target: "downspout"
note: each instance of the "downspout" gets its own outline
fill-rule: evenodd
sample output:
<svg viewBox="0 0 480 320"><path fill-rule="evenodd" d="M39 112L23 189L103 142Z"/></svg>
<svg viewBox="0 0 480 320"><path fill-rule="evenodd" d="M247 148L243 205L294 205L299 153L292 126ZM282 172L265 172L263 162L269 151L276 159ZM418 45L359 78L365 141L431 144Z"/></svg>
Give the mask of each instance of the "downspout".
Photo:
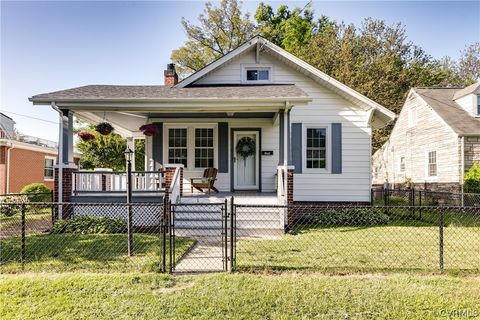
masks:
<svg viewBox="0 0 480 320"><path fill-rule="evenodd" d="M7 152L6 171L6 188L5 192L6 194L10 193L10 161L11 157L10 153L13 148L14 150L14 147L12 143L11 145L7 147Z"/></svg>
<svg viewBox="0 0 480 320"><path fill-rule="evenodd" d="M58 155L58 182L57 186L58 190L57 189L58 195L57 202L63 202L63 129L62 131L63 125L63 114L61 110L55 105L55 102L51 102L51 107L59 113L59 132ZM61 206L59 206L58 215L58 219L63 219L62 215L63 211Z"/></svg>

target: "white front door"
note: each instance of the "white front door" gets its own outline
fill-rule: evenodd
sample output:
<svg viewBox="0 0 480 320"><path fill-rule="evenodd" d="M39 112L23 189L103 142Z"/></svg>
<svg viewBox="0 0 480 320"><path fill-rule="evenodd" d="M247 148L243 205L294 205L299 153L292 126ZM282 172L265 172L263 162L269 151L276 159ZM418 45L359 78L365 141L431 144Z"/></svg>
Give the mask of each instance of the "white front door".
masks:
<svg viewBox="0 0 480 320"><path fill-rule="evenodd" d="M259 190L259 163L260 159L259 154L259 131L234 131L233 137L234 141L233 150L234 174L234 190ZM238 143L242 138L251 139L255 142L255 153L252 155L245 158L236 152Z"/></svg>

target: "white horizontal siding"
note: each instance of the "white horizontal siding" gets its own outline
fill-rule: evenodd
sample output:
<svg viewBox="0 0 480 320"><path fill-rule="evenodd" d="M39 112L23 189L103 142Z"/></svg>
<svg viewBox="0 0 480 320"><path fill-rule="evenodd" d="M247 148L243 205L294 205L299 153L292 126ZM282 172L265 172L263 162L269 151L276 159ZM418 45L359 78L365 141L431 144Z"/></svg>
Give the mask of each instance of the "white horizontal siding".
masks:
<svg viewBox="0 0 480 320"><path fill-rule="evenodd" d="M284 83L295 84L307 93L314 100L306 106L295 106L291 113L291 122L301 122L305 124L321 124L342 123L342 174L316 173L294 174L294 201L370 201L370 184L371 131L367 124L367 113L350 102L342 98L336 93L326 88L299 72L272 57L267 53L261 53L259 63L272 65L272 82L279 84ZM242 83L242 64L255 64L255 53L252 51L233 60L227 65L213 72L196 82L200 84L214 84L225 83L238 84ZM272 147L279 139L272 141ZM263 177L268 183L270 178Z"/></svg>
<svg viewBox="0 0 480 320"><path fill-rule="evenodd" d="M461 178L459 173L460 169L459 146L458 137L422 99L414 94L411 94L407 99L397 121L390 137L390 145L381 157L378 153L374 158L374 164L375 170L380 171L376 175L380 178L388 178L388 182L399 183L403 183L407 178L416 183L431 182L447 183L458 182ZM437 153L437 177L428 177L426 174L427 152L435 150ZM415 126L411 127L408 126L408 109L415 106L417 115L417 122ZM405 173L401 173L399 165L400 157L405 157L406 163ZM384 182L379 180L375 182L382 183Z"/></svg>

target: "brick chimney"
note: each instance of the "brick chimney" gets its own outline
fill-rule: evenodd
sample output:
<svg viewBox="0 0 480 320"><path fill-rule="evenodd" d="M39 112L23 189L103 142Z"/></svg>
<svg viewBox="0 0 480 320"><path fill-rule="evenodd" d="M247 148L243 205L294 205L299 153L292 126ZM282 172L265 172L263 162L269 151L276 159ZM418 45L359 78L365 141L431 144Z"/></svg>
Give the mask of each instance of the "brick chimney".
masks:
<svg viewBox="0 0 480 320"><path fill-rule="evenodd" d="M178 76L175 69L175 64L171 63L169 64L167 64L167 68L164 72L164 85L167 86L172 87L178 83Z"/></svg>

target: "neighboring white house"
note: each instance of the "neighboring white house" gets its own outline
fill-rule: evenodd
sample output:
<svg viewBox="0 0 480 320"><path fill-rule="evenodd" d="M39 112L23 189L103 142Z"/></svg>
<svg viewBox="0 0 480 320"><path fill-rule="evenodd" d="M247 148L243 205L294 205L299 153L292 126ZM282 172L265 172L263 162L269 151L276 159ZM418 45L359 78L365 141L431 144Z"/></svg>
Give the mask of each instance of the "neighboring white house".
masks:
<svg viewBox="0 0 480 320"><path fill-rule="evenodd" d="M451 191L459 191L463 182L463 173L469 169L475 161L480 161L480 83L476 83L466 88L414 88L410 90L403 108L387 143L373 155L373 184L380 184L388 183L397 185L409 181L421 185L427 183L432 188Z"/></svg>
<svg viewBox="0 0 480 320"><path fill-rule="evenodd" d="M356 202L369 202L371 183L371 130L383 127L395 118L395 114L261 37L257 36L179 83L173 64L165 72L165 86L138 86L92 85L33 96L30 100L36 105L49 105L62 112L63 125L62 132L63 167L67 169L71 161L72 135L71 127L72 115L93 123L107 121L115 127L116 132L130 139L146 139L146 170L154 171L172 164L184 165L183 176L184 190L189 190L189 178L201 176L205 167L212 166L219 169L216 186L220 191L229 192L248 190L263 192L276 192L278 168L293 169L293 201ZM235 152L239 140L246 137L254 141L256 148L254 155L244 159ZM139 129L142 124L155 123L160 132L151 137L145 137Z"/></svg>

